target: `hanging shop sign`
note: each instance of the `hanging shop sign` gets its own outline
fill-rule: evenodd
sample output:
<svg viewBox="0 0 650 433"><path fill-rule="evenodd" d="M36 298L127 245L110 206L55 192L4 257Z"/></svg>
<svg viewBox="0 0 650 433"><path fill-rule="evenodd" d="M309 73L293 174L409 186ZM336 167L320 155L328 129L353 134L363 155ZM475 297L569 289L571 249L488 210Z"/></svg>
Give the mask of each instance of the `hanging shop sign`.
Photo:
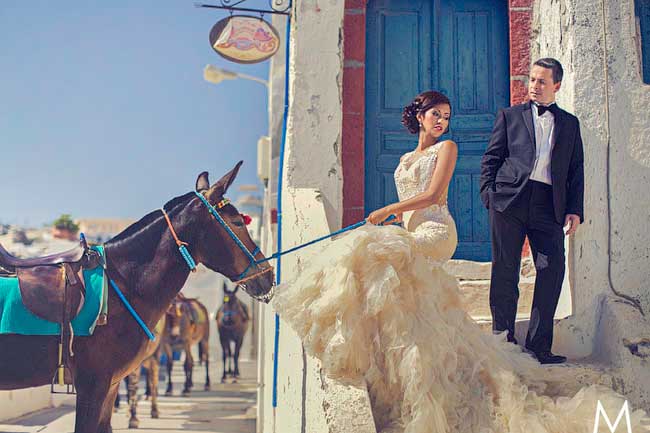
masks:
<svg viewBox="0 0 650 433"><path fill-rule="evenodd" d="M242 15L234 15L219 21L212 28L209 38L212 48L219 54L230 61L247 64L261 62L273 56L277 51L280 45L280 38L276 29L261 17Z"/></svg>

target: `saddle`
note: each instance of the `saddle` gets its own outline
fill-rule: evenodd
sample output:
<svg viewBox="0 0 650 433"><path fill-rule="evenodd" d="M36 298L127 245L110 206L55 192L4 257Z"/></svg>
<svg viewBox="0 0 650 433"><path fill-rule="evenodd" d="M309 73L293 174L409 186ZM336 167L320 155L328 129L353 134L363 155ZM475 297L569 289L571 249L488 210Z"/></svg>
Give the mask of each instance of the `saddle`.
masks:
<svg viewBox="0 0 650 433"><path fill-rule="evenodd" d="M43 265L54 265L66 263L75 263L81 261L88 248L84 239L80 243L70 250L58 253L47 255L42 257L22 259L11 255L0 243L0 266L3 266L5 269L19 267L27 267Z"/></svg>
<svg viewBox="0 0 650 433"><path fill-rule="evenodd" d="M11 254L0 244L0 275L17 277L19 284L22 301L25 307L36 316L47 321L60 324L61 332L59 347L60 364L58 368L58 383L61 385L73 383L67 365L68 358L72 356L72 340L73 336L71 322L79 313L84 304L85 292L83 269L92 269L98 266L101 258L97 252L89 248L82 234L79 244L67 251L36 258L21 259ZM51 388L54 393L54 381ZM69 349L64 351L63 347Z"/></svg>
<svg viewBox="0 0 650 433"><path fill-rule="evenodd" d="M83 279L82 268L95 268L99 263L99 255L90 249L83 237L77 246L67 251L36 258L21 259L12 255L0 244L0 267L4 269L4 274L13 275L18 277L22 300L25 307L38 317L48 321L62 324L74 318L83 306L83 301L85 289Z"/></svg>

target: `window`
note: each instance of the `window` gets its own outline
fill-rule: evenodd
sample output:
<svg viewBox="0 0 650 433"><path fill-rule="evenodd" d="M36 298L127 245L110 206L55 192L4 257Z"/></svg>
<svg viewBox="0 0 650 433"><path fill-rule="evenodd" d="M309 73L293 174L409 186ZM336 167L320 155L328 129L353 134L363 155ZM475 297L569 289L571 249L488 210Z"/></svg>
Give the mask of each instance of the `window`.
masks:
<svg viewBox="0 0 650 433"><path fill-rule="evenodd" d="M641 58L641 73L644 83L650 84L650 0L636 0L635 5L635 9L638 33Z"/></svg>

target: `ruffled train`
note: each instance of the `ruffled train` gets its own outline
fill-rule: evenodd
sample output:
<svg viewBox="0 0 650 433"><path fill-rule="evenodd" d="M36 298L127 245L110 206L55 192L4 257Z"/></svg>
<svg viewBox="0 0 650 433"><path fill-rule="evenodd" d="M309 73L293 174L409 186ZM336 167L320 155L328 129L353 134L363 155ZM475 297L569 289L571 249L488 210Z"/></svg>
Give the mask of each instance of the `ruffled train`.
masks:
<svg viewBox="0 0 650 433"><path fill-rule="evenodd" d="M570 368L544 368L517 346L505 342L505 336L483 331L462 309L455 278L444 272L441 261L430 260L437 243L446 239L446 225L427 221L414 234L396 226L383 227L367 226L329 243L302 268L296 279L279 287L274 302L275 309L302 339L307 352L321 361L324 372L330 377L341 380L364 378L367 384L378 432L431 433L506 433L592 433L599 400L613 423L625 400L610 389L599 385L580 387ZM630 413L634 433L645 431L642 410ZM609 432L607 425L601 418L601 432ZM617 431L626 432L623 419Z"/></svg>

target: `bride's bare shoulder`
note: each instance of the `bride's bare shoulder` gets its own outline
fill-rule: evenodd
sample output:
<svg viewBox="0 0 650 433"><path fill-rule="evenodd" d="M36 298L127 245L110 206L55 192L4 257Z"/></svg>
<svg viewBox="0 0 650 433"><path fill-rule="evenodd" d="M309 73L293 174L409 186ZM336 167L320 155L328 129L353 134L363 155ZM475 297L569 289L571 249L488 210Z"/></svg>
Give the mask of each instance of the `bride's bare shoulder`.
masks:
<svg viewBox="0 0 650 433"><path fill-rule="evenodd" d="M458 147L455 141L448 139L450 140L445 140L439 143L440 148L442 149L453 150L457 150Z"/></svg>
<svg viewBox="0 0 650 433"><path fill-rule="evenodd" d="M452 140L446 140L439 143L439 149L436 153L439 160L451 161L455 161L457 159L458 151L458 147L456 143Z"/></svg>

